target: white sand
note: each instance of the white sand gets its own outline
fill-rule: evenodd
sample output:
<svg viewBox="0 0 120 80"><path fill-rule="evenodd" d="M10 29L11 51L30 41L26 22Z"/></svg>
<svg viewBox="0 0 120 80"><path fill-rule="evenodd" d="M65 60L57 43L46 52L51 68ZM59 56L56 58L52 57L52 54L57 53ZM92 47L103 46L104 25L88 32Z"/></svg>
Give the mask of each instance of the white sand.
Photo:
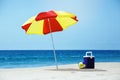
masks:
<svg viewBox="0 0 120 80"><path fill-rule="evenodd" d="M118 63L113 63L109 62L111 63L96 63L95 65L95 69L81 69L80 71L77 64L65 65L59 65L59 71L55 70L55 66L44 67L34 68L26 68L10 69L0 69L0 80L120 80L120 65L119 61Z"/></svg>

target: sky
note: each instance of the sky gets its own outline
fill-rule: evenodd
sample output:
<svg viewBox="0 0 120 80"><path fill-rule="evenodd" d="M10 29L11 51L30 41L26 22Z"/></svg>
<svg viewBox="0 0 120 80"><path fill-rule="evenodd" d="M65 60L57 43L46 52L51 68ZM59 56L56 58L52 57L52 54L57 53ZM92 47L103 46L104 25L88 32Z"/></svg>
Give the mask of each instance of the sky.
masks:
<svg viewBox="0 0 120 80"><path fill-rule="evenodd" d="M21 27L23 23L31 17L38 14L40 12L47 11L51 10L64 11L70 12L76 15L78 19L78 23L61 32L57 32L53 33L53 34L55 49L66 50L66 49L73 50L84 50L88 49L101 50L120 50L120 0L28 0L0 0L0 50L44 50L53 49L52 46L51 38L50 34L46 35L27 35L23 29Z"/></svg>

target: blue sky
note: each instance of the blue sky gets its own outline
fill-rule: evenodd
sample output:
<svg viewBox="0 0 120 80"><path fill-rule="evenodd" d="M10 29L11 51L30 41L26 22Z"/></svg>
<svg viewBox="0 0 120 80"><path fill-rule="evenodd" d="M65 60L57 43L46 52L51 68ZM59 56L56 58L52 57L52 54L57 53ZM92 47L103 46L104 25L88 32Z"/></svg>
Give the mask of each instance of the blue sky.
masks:
<svg viewBox="0 0 120 80"><path fill-rule="evenodd" d="M58 49L80 49L78 50L87 49L102 49L113 50L115 49L120 50L120 1L118 0L27 0L0 0L0 50L22 50L26 49L31 50L37 50L35 49L41 50L52 49L52 46L50 34L46 35L29 35L25 34L24 30L21 29L21 25L29 18L39 13L39 12L53 10L59 10L71 12L77 15L79 22L66 30L65 31L53 33L55 48Z"/></svg>

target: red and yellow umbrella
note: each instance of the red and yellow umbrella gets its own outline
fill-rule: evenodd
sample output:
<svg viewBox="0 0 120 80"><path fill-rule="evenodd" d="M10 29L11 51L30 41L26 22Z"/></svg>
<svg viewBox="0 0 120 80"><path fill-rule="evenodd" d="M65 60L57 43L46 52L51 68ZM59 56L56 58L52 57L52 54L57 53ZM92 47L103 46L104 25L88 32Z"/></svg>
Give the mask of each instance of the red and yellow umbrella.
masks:
<svg viewBox="0 0 120 80"><path fill-rule="evenodd" d="M33 17L32 17L22 25L22 27L26 32L28 34L47 34L53 32L62 31L69 27L70 26L76 23L77 23L78 20L77 20L75 15L67 12L61 11L49 11L47 12L42 12L37 15Z"/></svg>
<svg viewBox="0 0 120 80"><path fill-rule="evenodd" d="M52 34L52 32L56 32L65 30L66 29L70 26L78 22L78 21L75 15L71 13L62 11L56 11L50 10L52 11L45 12L41 12L37 15L33 17L32 17L25 22L22 26L22 27L26 32L28 34L46 34L51 33L51 37L54 51L54 56L56 65L56 69L58 69L57 61L56 56L54 45Z"/></svg>

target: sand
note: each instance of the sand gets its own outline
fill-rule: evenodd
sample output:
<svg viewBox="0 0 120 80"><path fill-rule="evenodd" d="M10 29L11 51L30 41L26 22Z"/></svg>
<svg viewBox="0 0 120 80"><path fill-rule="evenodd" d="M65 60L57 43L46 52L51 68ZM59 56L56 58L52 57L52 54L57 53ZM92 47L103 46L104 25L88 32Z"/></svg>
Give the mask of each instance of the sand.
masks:
<svg viewBox="0 0 120 80"><path fill-rule="evenodd" d="M120 80L120 62L106 62L102 63L95 63L95 69L80 69L78 68L78 64L63 65L59 65L59 70L57 70L56 71L55 66L51 66L32 68L22 68L6 69L0 69L0 80Z"/></svg>

